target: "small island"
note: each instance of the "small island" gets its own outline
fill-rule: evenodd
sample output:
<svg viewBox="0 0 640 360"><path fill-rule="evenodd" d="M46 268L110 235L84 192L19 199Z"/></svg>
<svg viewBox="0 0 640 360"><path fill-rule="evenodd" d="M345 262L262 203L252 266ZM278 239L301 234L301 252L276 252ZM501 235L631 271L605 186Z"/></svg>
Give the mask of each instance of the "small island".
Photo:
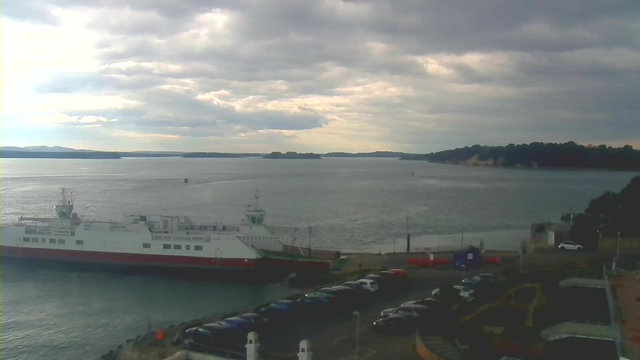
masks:
<svg viewBox="0 0 640 360"><path fill-rule="evenodd" d="M400 160L423 160L436 163L440 163L464 165L533 168L543 167L556 168L593 168L623 170L640 170L640 150L635 150L631 145L615 148L604 145L579 145L571 141L566 143L547 143L535 142L528 144L500 146L483 146L479 145L425 154L408 155L402 156Z"/></svg>
<svg viewBox="0 0 640 360"><path fill-rule="evenodd" d="M362 157L385 158L400 158L406 155L411 155L404 153L400 152L386 151L374 151L376 152L362 153L332 152L328 153L323 156L328 157L344 157L349 158Z"/></svg>
<svg viewBox="0 0 640 360"><path fill-rule="evenodd" d="M306 153L288 152L284 153L278 152L271 152L273 153L263 156L264 159L322 159L321 155L312 153Z"/></svg>
<svg viewBox="0 0 640 360"><path fill-rule="evenodd" d="M243 155L231 153L227 153L205 152L196 152L194 153L187 153L182 156L184 158L241 158L242 156Z"/></svg>

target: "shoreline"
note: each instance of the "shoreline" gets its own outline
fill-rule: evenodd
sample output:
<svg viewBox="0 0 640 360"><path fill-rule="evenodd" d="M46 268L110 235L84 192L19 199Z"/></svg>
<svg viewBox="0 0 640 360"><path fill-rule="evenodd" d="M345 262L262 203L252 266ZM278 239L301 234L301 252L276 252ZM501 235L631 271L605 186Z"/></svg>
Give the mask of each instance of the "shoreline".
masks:
<svg viewBox="0 0 640 360"><path fill-rule="evenodd" d="M567 167L531 166L510 166L492 165L480 164L460 163L444 162L430 161L426 159L404 159L400 158L399 160L406 161L420 161L432 164L447 165L471 167L484 168L510 169L527 170L561 170L565 171L569 170L592 171L603 171L626 172L640 172L640 168L636 169L612 168L583 167Z"/></svg>

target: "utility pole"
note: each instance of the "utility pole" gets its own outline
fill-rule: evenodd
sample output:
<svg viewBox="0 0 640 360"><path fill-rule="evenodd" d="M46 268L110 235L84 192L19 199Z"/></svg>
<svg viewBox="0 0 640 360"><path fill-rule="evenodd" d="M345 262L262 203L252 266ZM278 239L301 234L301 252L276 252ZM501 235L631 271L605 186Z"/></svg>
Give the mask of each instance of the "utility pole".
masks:
<svg viewBox="0 0 640 360"><path fill-rule="evenodd" d="M519 253L520 257L519 268L520 273L524 272L523 271L523 242L522 239L519 243Z"/></svg>
<svg viewBox="0 0 640 360"><path fill-rule="evenodd" d="M617 262L619 258L620 248L620 237L621 233L619 232L617 232L617 241L616 258L616 262Z"/></svg>
<svg viewBox="0 0 640 360"><path fill-rule="evenodd" d="M358 357L359 349L359 337L360 317L360 312L356 311L354 311L353 314L356 315L357 318L356 323L356 336L355 355L355 359L357 360L359 356Z"/></svg>
<svg viewBox="0 0 640 360"><path fill-rule="evenodd" d="M409 224L409 217L407 214L406 219L406 225L407 239L406 252L409 253L410 253L410 241Z"/></svg>
<svg viewBox="0 0 640 360"><path fill-rule="evenodd" d="M308 256L311 257L311 238L312 228L309 224L308 231L308 237L309 235L308 242Z"/></svg>

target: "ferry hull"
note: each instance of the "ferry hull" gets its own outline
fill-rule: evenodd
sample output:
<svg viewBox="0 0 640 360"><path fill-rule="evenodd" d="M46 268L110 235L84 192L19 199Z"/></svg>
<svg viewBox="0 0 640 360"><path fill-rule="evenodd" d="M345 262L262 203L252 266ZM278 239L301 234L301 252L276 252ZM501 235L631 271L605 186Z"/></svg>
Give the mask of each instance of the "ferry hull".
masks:
<svg viewBox="0 0 640 360"><path fill-rule="evenodd" d="M281 280L292 273L314 273L321 274L329 271L330 267L329 263L323 262L311 262L268 258L254 259L215 259L202 257L117 253L70 250L0 246L0 255L5 263L11 263L30 266L39 266L45 269L53 268L75 270L111 271L141 274L150 274L173 277L195 278L209 280L251 282L255 283L276 282Z"/></svg>
<svg viewBox="0 0 640 360"><path fill-rule="evenodd" d="M189 268L214 269L255 270L259 259L248 259L216 258L185 256L165 255L124 253L97 251L68 250L58 249L0 246L0 256L28 259L59 260L61 261L82 262L123 265L142 266L183 267Z"/></svg>

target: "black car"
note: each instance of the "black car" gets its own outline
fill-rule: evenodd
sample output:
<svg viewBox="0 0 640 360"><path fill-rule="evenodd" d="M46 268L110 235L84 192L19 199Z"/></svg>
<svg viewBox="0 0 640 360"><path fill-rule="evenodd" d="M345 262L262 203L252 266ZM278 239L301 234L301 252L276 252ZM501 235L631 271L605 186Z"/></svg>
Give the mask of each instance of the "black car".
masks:
<svg viewBox="0 0 640 360"><path fill-rule="evenodd" d="M200 345L216 347L224 346L236 338L234 330L223 324L214 323L203 325L198 327L190 328L185 331L185 339L184 344L186 348L193 345Z"/></svg>
<svg viewBox="0 0 640 360"><path fill-rule="evenodd" d="M399 316L394 315L374 321L372 328L373 331L379 333L388 334L407 335L412 333L416 331L417 325L415 319L409 317Z"/></svg>
<svg viewBox="0 0 640 360"><path fill-rule="evenodd" d="M324 293L328 295L333 297L336 301L343 302L344 302L349 299L348 298L350 294L349 291L351 289L344 287L326 287L318 290L317 292Z"/></svg>
<svg viewBox="0 0 640 360"><path fill-rule="evenodd" d="M428 314L429 308L425 306L421 305L409 305L407 306L403 306L396 308L392 308L383 310L380 315L381 318L384 318L392 316L400 316L412 318L416 320L422 318Z"/></svg>
<svg viewBox="0 0 640 360"><path fill-rule="evenodd" d="M437 299L430 297L426 298L415 300L402 303L402 306L411 305L421 305L434 308L442 307L442 303Z"/></svg>

